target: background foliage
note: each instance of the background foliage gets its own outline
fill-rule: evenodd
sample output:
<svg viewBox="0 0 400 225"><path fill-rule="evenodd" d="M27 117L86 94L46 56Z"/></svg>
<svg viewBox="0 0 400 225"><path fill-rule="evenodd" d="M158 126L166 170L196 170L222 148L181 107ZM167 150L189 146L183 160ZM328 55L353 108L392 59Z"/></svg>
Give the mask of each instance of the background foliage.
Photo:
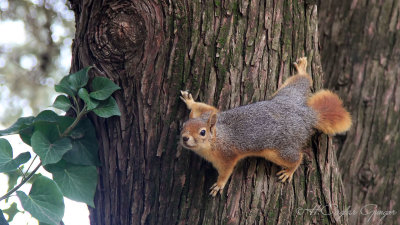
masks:
<svg viewBox="0 0 400 225"><path fill-rule="evenodd" d="M73 12L69 10L68 1L60 0L0 0L0 100L1 104L0 111L0 128L9 127L18 117L36 115L42 110L50 106L53 102L55 97L54 84L59 82L63 76L69 73L71 58L71 52L72 38L75 31ZM81 224L87 224L89 220L81 217L87 215L86 207L66 199L66 215L80 209L80 215L75 218L64 218L64 224L73 224L74 219L79 219ZM12 219L16 216L12 224L21 224L17 221L23 221L26 225L29 214L18 213L22 208L12 201L18 198L14 197L7 204L10 208L3 211ZM2 194L7 190L7 186L12 186L16 184L22 172L17 170L8 173L9 182L0 175L0 183ZM14 143L19 142L22 147L22 141L14 141L20 137L12 138ZM42 168L39 173L46 173ZM14 149L19 149L13 144ZM14 158L18 155L14 153ZM26 191L30 190L22 188Z"/></svg>
<svg viewBox="0 0 400 225"><path fill-rule="evenodd" d="M31 157L31 152L24 152L14 158L14 152L8 140L0 138L0 173L7 173L19 170L21 179L17 182L9 183L7 193L0 197L0 202L9 198L16 193L23 208L42 223L56 225L60 224L64 215L65 206L63 196L76 201L83 202L90 206L95 207L93 200L97 184L97 173L96 166L100 165L98 161L96 133L91 121L84 116L91 111L98 116L106 118L120 114L118 106L111 94L120 88L107 78L101 77L94 77L92 83L88 86L90 66L77 72L64 77L55 87L56 92L64 93L56 98L53 106L67 112L71 109L76 117L60 116L50 110L44 110L35 117L20 117L11 127L0 131L0 136L7 136L17 133L24 143L32 147L35 156L31 162L27 163ZM34 176L36 176L33 180L29 195L19 189ZM36 173L41 166L51 173L53 180ZM4 210L8 216L8 221L11 221L16 212L10 212L12 205ZM40 163L36 165L34 170L30 170L36 158L40 158ZM83 96L80 100L78 95Z"/></svg>
<svg viewBox="0 0 400 225"><path fill-rule="evenodd" d="M55 93L51 87L60 80L62 76L67 74L70 67L72 37L74 33L74 16L64 1L56 0L0 0L0 26L2 34L0 38L0 100L2 103L0 110L0 125L7 126L11 124L17 117L36 114L42 109L51 105L52 99ZM17 33L17 36L10 36L11 33Z"/></svg>

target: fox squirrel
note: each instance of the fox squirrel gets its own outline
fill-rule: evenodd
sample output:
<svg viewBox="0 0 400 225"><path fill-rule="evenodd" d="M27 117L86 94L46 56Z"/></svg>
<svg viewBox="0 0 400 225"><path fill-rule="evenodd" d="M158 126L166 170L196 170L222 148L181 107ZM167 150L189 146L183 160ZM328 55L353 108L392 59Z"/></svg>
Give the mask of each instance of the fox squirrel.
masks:
<svg viewBox="0 0 400 225"><path fill-rule="evenodd" d="M303 158L303 153L301 149L312 134L314 128L330 135L347 131L351 125L351 115L342 107L342 102L337 95L327 90L322 90L310 96L311 77L306 73L307 59L303 56L294 65L298 73L287 79L274 95L272 99L267 101L262 101L221 112L214 107L200 102L195 102L190 94L186 91L181 91L181 97L190 111L189 120L184 123L181 133L181 143L184 147L193 151L213 164L219 175L217 181L210 189L210 194L214 197L219 192L221 193L235 166L239 160L251 156L262 157L284 168L277 173L281 182L291 181L293 174L301 163Z"/></svg>

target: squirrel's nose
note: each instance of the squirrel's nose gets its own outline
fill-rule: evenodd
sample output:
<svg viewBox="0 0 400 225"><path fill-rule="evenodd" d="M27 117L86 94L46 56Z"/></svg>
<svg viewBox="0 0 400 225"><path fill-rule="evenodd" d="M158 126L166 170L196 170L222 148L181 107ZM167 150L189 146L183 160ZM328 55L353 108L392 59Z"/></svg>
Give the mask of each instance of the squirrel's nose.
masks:
<svg viewBox="0 0 400 225"><path fill-rule="evenodd" d="M185 136L181 139L183 139L184 142L185 140L185 142L189 140L189 137Z"/></svg>

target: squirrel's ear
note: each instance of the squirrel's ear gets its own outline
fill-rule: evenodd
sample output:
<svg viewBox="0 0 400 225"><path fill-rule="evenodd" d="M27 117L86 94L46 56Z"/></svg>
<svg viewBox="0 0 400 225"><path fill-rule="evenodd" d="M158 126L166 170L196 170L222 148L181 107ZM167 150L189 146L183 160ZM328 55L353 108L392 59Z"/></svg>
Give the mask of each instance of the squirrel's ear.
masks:
<svg viewBox="0 0 400 225"><path fill-rule="evenodd" d="M208 125L211 131L212 131L216 124L217 120L217 115L216 113L212 113L209 119L208 120Z"/></svg>

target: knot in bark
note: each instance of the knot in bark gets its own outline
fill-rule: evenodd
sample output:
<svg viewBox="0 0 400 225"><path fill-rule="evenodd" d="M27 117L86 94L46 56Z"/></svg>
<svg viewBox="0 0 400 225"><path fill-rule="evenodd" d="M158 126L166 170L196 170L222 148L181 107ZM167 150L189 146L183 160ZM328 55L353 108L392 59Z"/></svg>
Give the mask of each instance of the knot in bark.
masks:
<svg viewBox="0 0 400 225"><path fill-rule="evenodd" d="M138 56L142 56L147 33L144 19L131 4L125 3L120 3L117 5L106 5L96 17L92 21L93 25L89 26L91 30L89 31L88 38L90 49L92 53L98 61L111 63L116 62L124 62Z"/></svg>

